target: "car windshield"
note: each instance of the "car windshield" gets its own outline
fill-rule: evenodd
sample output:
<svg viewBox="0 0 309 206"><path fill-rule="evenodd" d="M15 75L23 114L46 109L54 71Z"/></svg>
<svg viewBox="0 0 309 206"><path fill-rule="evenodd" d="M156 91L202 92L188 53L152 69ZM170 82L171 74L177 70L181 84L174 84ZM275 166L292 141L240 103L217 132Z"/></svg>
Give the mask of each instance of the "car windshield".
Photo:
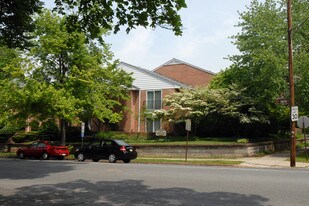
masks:
<svg viewBox="0 0 309 206"><path fill-rule="evenodd" d="M118 145L123 146L128 146L130 145L125 142L121 140L114 140Z"/></svg>

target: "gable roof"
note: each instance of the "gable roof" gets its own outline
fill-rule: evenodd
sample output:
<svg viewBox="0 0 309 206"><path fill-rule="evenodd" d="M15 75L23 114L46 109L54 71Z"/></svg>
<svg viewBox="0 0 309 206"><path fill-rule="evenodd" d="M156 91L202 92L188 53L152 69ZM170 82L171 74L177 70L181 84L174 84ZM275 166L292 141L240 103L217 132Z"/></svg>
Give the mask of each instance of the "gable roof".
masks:
<svg viewBox="0 0 309 206"><path fill-rule="evenodd" d="M179 82L166 77L152 71L135 66L124 62L119 62L118 67L128 73L131 73L134 80L133 81L132 85L133 85L131 89L134 90L149 90L162 89L179 88L188 87L188 85Z"/></svg>
<svg viewBox="0 0 309 206"><path fill-rule="evenodd" d="M173 65L183 64L194 68L210 74L212 75L216 75L217 74L210 71L206 70L202 68L188 63L175 58L172 59L163 64L152 70L154 72L164 66L168 66Z"/></svg>

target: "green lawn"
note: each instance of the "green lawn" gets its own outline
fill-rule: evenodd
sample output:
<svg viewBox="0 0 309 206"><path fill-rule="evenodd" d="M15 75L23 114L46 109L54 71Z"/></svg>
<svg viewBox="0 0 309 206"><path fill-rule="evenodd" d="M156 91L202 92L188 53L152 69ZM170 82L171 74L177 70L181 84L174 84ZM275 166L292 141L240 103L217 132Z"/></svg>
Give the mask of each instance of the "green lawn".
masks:
<svg viewBox="0 0 309 206"><path fill-rule="evenodd" d="M0 152L0 157L5 158L7 158L16 157L16 153L14 152Z"/></svg>
<svg viewBox="0 0 309 206"><path fill-rule="evenodd" d="M306 156L305 152L302 153L297 155L296 158L296 162L300 162L309 163L309 151L307 151L307 159Z"/></svg>
<svg viewBox="0 0 309 206"><path fill-rule="evenodd" d="M197 165L210 165L214 166L227 165L231 166L232 165L238 165L242 163L241 161L224 160L220 159L216 160L217 159L208 159L210 160L204 159L188 159L186 162L185 159L182 160L178 158L177 159L169 158L138 158L134 160L131 162L138 163L145 163L164 164L178 164Z"/></svg>

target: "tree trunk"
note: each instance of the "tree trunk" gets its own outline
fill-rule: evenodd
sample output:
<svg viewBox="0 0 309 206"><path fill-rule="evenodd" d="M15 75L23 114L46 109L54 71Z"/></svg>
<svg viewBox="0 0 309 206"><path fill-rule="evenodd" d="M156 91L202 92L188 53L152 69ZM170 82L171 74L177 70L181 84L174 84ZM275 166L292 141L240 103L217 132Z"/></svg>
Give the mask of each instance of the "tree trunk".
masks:
<svg viewBox="0 0 309 206"><path fill-rule="evenodd" d="M66 142L66 123L65 119L61 119L61 145L65 146Z"/></svg>

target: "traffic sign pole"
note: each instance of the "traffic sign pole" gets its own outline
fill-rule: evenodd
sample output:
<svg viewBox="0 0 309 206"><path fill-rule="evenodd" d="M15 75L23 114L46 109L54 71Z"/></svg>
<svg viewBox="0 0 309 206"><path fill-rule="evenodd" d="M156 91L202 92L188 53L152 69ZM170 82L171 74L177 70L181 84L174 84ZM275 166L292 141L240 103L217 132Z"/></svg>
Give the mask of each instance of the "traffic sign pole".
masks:
<svg viewBox="0 0 309 206"><path fill-rule="evenodd" d="M81 136L82 146L83 148L83 143L85 131L85 124L83 121L81 124Z"/></svg>
<svg viewBox="0 0 309 206"><path fill-rule="evenodd" d="M187 132L186 147L185 162L187 162L188 150L188 143L189 135L189 131L191 131L191 121L192 120L188 119L184 122L186 123L186 127L185 125Z"/></svg>

